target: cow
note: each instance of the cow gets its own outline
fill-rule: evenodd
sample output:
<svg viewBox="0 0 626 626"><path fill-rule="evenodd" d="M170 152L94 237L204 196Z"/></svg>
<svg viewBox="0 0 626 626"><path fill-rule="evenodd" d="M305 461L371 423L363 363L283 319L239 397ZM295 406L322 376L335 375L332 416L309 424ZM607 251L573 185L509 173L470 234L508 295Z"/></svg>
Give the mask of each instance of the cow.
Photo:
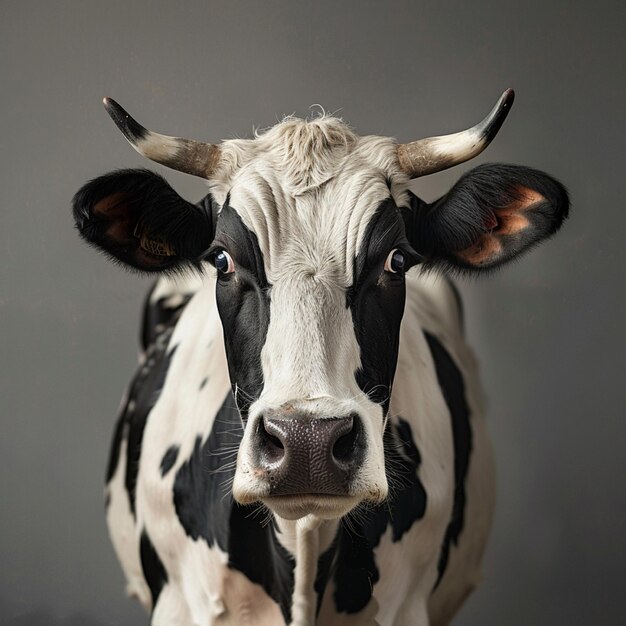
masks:
<svg viewBox="0 0 626 626"><path fill-rule="evenodd" d="M143 127L112 99L104 98L105 108L131 145L148 159L209 181L209 194L196 204L184 200L160 175L140 168L115 171L87 182L73 198L73 214L80 237L129 269L157 276L144 304L139 367L123 399L113 439L106 480L107 519L112 542L127 579L127 590L150 611L152 626L254 625L259 626L446 626L480 580L480 567L494 508L493 464L476 361L464 337L461 304L450 276L488 274L555 233L568 215L569 199L563 184L536 169L506 164L484 164L465 173L444 196L428 204L409 190L410 180L462 163L481 153L496 135L511 107L515 93L507 89L484 121L462 132L400 144L390 137L359 136L341 120L323 113L305 120L290 117L251 138L211 144L158 134Z"/></svg>

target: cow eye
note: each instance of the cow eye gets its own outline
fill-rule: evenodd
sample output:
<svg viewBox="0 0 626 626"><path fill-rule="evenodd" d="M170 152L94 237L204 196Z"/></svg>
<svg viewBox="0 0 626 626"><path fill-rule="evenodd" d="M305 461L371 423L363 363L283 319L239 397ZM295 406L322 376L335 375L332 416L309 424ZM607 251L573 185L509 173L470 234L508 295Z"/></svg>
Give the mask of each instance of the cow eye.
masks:
<svg viewBox="0 0 626 626"><path fill-rule="evenodd" d="M223 274L227 274L231 273L235 271L234 263L232 257L224 250L218 250L213 257L213 261L215 266L219 273Z"/></svg>
<svg viewBox="0 0 626 626"><path fill-rule="evenodd" d="M385 262L384 269L389 272L402 274L404 272L405 264L405 258L403 253L398 249L393 249L389 254Z"/></svg>

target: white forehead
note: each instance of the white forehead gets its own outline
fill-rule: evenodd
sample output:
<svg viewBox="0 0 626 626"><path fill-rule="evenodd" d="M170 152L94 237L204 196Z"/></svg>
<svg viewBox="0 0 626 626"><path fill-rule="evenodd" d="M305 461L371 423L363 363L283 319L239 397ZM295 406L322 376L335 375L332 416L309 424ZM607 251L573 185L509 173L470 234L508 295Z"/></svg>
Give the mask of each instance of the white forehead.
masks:
<svg viewBox="0 0 626 626"><path fill-rule="evenodd" d="M398 167L395 141L391 138L375 136L358 137L347 125L337 118L325 116L311 120L289 118L251 140L231 140L221 144L226 165L212 183L213 196L222 205L228 195L230 206L237 211L246 226L256 233L264 258L268 279L273 283L283 270L293 271L295 263L305 272L328 275L346 285L352 281L352 265L369 222L381 202L391 197L399 207L406 203L407 178Z"/></svg>

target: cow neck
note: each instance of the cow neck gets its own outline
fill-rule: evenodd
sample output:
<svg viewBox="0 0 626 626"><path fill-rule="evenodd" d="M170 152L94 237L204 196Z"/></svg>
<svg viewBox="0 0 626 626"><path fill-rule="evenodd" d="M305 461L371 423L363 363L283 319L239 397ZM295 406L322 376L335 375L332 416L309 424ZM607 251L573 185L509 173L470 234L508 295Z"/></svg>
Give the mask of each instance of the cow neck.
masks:
<svg viewBox="0 0 626 626"><path fill-rule="evenodd" d="M279 535L281 543L295 556L294 587L292 598L292 621L289 626L314 626L316 619L319 598L315 587L318 574L318 562L322 553L328 549L336 536L339 525L339 520L323 520L311 514L298 520L287 520L276 516L277 525L280 531Z"/></svg>

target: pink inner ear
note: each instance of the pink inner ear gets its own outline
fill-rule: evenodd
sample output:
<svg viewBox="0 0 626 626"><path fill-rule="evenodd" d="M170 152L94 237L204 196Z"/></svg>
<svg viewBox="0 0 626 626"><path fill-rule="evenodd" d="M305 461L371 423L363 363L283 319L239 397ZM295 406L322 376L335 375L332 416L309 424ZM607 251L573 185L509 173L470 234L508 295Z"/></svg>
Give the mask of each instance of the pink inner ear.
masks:
<svg viewBox="0 0 626 626"><path fill-rule="evenodd" d="M538 192L536 190L521 186L517 186L515 190L516 194L519 198L518 202L513 204L510 208L513 210L526 210L538 203L545 201L545 198Z"/></svg>
<svg viewBox="0 0 626 626"><path fill-rule="evenodd" d="M516 235L522 232L531 225L524 213L545 200L543 196L533 189L519 186L515 189L517 200L505 207L495 210L495 216L493 222L489 220L485 227L489 232L484 233L472 246L456 252L456 256L470 265L479 266L491 263L497 260L497 256L501 253L502 249L501 237Z"/></svg>
<svg viewBox="0 0 626 626"><path fill-rule="evenodd" d="M529 226L529 220L522 214L546 199L535 190L529 188L518 186L515 190L515 194L518 199L509 205L500 209L496 210L498 225L495 233L502 236L513 235L521 232Z"/></svg>

